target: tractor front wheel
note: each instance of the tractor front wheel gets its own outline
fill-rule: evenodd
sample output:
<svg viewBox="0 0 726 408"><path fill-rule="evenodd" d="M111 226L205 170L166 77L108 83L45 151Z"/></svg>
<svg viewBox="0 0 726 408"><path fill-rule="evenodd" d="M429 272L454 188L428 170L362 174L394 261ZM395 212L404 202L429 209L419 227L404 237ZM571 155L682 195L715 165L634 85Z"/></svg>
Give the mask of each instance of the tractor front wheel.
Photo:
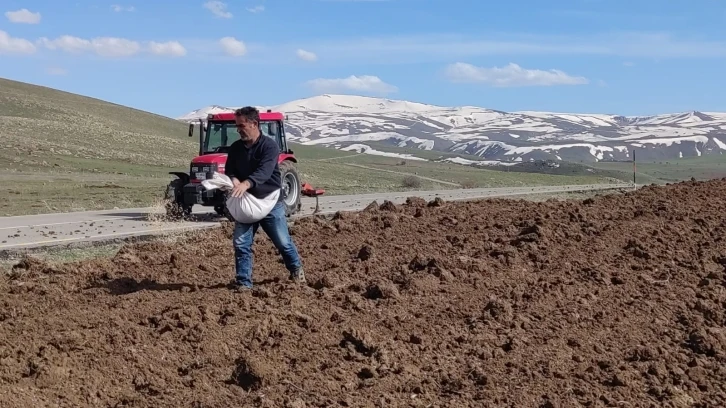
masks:
<svg viewBox="0 0 726 408"><path fill-rule="evenodd" d="M218 206L214 206L214 211L220 216L225 216L225 210L226 206L222 205L216 205Z"/></svg>
<svg viewBox="0 0 726 408"><path fill-rule="evenodd" d="M236 221L232 216L228 209L226 205L226 201L227 201L231 194L230 192L225 192L223 196L222 200L224 204L218 205L215 206L214 209L217 214L225 218L229 221L233 223L237 222Z"/></svg>
<svg viewBox="0 0 726 408"><path fill-rule="evenodd" d="M298 212L301 207L301 194L302 186L298 172L293 162L288 160L279 164L281 176L282 191L283 197L283 202L285 206L285 212L288 217Z"/></svg>
<svg viewBox="0 0 726 408"><path fill-rule="evenodd" d="M176 220L187 217L191 214L192 206L183 204L183 192L184 180L180 179L172 180L167 187L165 198L165 206L166 214L169 219Z"/></svg>

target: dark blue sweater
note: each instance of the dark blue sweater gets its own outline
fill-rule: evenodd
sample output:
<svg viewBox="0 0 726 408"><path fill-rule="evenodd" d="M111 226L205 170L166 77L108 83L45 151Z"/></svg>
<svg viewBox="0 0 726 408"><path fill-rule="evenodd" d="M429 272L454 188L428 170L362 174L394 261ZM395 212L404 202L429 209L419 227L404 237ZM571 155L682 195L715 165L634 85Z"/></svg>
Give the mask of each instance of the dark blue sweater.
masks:
<svg viewBox="0 0 726 408"><path fill-rule="evenodd" d="M225 174L229 177L236 177L240 182L249 181L252 186L246 191L258 198L263 198L281 187L281 177L278 163L279 149L277 144L273 139L260 134L258 140L249 148L240 140L235 141L230 147L225 167ZM283 200L282 191L279 200Z"/></svg>

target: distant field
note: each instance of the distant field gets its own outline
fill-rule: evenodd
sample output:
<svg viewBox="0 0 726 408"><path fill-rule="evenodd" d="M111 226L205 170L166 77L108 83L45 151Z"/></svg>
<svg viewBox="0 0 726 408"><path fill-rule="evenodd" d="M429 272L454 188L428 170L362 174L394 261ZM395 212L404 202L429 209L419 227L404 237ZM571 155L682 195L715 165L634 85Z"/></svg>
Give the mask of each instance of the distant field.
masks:
<svg viewBox="0 0 726 408"><path fill-rule="evenodd" d="M604 177L623 181L624 182L632 182L633 178L632 164L624 163L616 168L598 167L599 163L589 163L585 164L581 163L563 162L559 162L559 167L554 168L542 165L542 163L523 163L519 165L510 167L508 171L515 172L535 173L555 175L578 176L587 176ZM663 181L646 174L638 174L637 182L641 184L660 183Z"/></svg>
<svg viewBox="0 0 726 408"><path fill-rule="evenodd" d="M197 139L187 137L187 125L169 118L94 99L34 85L0 79L0 195L10 199L0 200L0 216L150 206L162 198L165 185L171 180L168 171L187 171L191 158L197 154ZM608 178L595 175L578 175L570 177L485 170L464 166L408 160L402 165L402 159L363 155L315 146L292 144L300 162L299 166L303 180L326 190L328 194L353 194L389 190L408 191L464 187L579 184L607 182ZM438 153L415 150L419 156L432 159L438 157Z"/></svg>
<svg viewBox="0 0 726 408"><path fill-rule="evenodd" d="M312 146L293 144L291 148L303 158L299 166L305 178L312 184L325 186L335 194L349 194L361 192L372 192L386 190L409 190L439 188L467 188L490 187L609 183L615 181L606 176L581 174L570 176L515 172L511 172L506 169L498 171L454 164L396 158L329 149ZM408 175L413 175L441 181L421 180L421 188L407 188L402 185L402 179ZM423 157L428 154L430 159L436 158L435 152L421 151ZM416 152L406 149L411 155Z"/></svg>
<svg viewBox="0 0 726 408"><path fill-rule="evenodd" d="M726 177L726 156L721 154L667 161L659 161L637 162L636 183L641 184L661 184L688 180L692 177L698 180L703 180ZM629 182L633 181L633 162L608 162L574 163L562 162L559 168L537 168L527 163L507 168L496 167L496 173L505 172L515 172L533 174L546 174L556 176L611 178ZM470 155L433 151L427 151L415 148L402 148L379 142L366 142L365 144L379 151L404 154L411 154L416 156L430 159L459 157L471 160L484 160L480 157ZM418 162L408 161L407 165L414 165ZM484 170L493 168L484 166ZM536 182L534 177L531 182Z"/></svg>
<svg viewBox="0 0 726 408"><path fill-rule="evenodd" d="M650 183L652 179L656 180L660 183L673 182L688 180L692 177L698 180L705 180L726 177L726 156L722 155L710 155L697 158L690 158L671 161L645 162L640 162L636 163L637 172L636 175L636 183L643 184ZM594 165L595 168L606 170L612 170L629 172L632 180L632 163L613 162L602 162Z"/></svg>
<svg viewBox="0 0 726 408"><path fill-rule="evenodd" d="M361 155L344 159L346 163L362 165L380 170L412 173L421 176L439 179L446 182L461 183L463 187L471 188L486 187L502 187L506 186L579 184L602 183L609 182L603 177L582 175L568 176L515 172L504 170L492 170L470 166L422 161L396 159L370 155Z"/></svg>

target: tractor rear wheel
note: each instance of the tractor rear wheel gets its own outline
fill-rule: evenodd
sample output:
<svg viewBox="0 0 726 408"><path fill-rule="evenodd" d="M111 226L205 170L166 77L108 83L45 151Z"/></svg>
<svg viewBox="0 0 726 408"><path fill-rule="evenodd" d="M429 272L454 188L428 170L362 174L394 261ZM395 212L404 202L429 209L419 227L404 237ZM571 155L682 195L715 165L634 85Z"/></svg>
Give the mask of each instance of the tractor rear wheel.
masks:
<svg viewBox="0 0 726 408"><path fill-rule="evenodd" d="M169 219L176 220L187 217L191 214L192 206L183 204L183 192L184 180L180 179L175 179L168 184L165 196L165 206L166 214Z"/></svg>
<svg viewBox="0 0 726 408"><path fill-rule="evenodd" d="M298 172L293 162L288 160L286 160L279 164L281 176L282 191L283 197L283 202L285 206L285 212L288 217L298 212L301 207L301 194L302 186Z"/></svg>

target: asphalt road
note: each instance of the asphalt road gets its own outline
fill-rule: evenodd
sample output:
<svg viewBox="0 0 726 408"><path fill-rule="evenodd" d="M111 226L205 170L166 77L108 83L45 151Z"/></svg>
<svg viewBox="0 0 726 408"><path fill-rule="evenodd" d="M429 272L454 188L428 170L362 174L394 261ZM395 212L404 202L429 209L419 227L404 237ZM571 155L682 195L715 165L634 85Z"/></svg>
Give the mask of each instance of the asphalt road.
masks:
<svg viewBox="0 0 726 408"><path fill-rule="evenodd" d="M195 206L193 220L182 222L173 222L153 221L153 214L164 210L155 208L137 208L10 217L0 217L0 251L15 250L47 246L72 244L89 241L110 240L134 236L147 236L181 231L190 229L213 227L219 225L220 218L209 208ZM448 201L530 194L556 193L633 187L628 184L606 184L601 185L548 186L544 187L515 187L475 189L460 189L414 192L380 193L350 196L324 196L319 198L320 214L330 214L340 211L353 211L362 209L375 200L381 203L386 199L398 204L405 202L407 197L416 196L429 200L438 197ZM315 207L315 199L304 197L302 210L295 218L313 214Z"/></svg>

